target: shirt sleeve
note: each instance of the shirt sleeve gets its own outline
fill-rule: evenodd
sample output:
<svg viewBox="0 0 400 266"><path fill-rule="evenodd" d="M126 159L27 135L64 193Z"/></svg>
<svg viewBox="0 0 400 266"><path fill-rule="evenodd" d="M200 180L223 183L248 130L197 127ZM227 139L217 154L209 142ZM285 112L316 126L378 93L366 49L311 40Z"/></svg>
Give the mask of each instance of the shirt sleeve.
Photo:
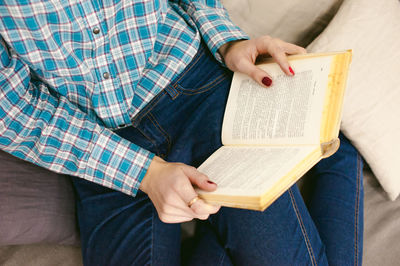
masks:
<svg viewBox="0 0 400 266"><path fill-rule="evenodd" d="M30 69L0 37L0 148L13 155L59 173L77 176L96 183L131 195L135 195L154 155L148 151L120 137L108 129L102 127L93 121L75 105L70 102L64 97L56 95L46 87L44 83L34 79L31 74Z"/></svg>
<svg viewBox="0 0 400 266"><path fill-rule="evenodd" d="M228 13L219 0L172 0L180 5L192 19L196 25L208 47L218 61L222 62L222 58L218 51L219 48L224 44L228 42L243 39L249 39L249 36L245 33L230 20Z"/></svg>

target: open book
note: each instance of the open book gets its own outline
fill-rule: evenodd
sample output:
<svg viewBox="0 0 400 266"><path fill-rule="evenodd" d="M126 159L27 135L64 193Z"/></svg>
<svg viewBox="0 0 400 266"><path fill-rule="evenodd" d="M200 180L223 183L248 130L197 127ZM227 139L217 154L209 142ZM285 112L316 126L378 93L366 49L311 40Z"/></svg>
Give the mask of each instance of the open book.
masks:
<svg viewBox="0 0 400 266"><path fill-rule="evenodd" d="M234 74L223 121L222 136L223 146L211 155L198 169L219 185L215 192L197 191L200 197L207 202L226 206L258 210L264 210L321 159L332 155L339 148L339 132L343 99L352 52L350 51L289 56L290 63L296 74L292 76L285 75L276 63L271 60L258 65L273 77L273 85L268 88L262 87L246 75L239 73Z"/></svg>

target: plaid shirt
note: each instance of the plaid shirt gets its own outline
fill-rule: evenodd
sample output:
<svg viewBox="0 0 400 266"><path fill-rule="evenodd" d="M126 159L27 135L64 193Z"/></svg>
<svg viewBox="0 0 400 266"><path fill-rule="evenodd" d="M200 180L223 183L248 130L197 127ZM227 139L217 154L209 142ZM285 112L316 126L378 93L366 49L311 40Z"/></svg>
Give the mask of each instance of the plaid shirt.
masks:
<svg viewBox="0 0 400 266"><path fill-rule="evenodd" d="M116 135L112 130L131 123L131 119L157 94L165 88L190 62L196 53L202 37L214 55L220 59L217 50L222 44L234 40L248 38L229 19L226 11L217 0L150 0L92 0L50 1L2 0L0 7L0 149L56 172L77 176L134 196L154 154Z"/></svg>

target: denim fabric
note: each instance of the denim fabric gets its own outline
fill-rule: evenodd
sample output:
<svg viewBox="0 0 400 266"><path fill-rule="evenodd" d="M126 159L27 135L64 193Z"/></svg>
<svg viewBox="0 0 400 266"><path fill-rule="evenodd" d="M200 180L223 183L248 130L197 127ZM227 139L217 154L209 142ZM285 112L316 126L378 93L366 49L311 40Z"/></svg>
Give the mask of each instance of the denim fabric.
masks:
<svg viewBox="0 0 400 266"><path fill-rule="evenodd" d="M265 211L261 212L229 208L223 208L207 220L198 224L195 239L195 243L185 264L192 265L328 265L361 265L363 221L362 161L358 153L345 137L340 133L342 144L338 152L333 156L323 160L310 171L314 181L314 191L307 207L296 185L288 190ZM180 76L158 95L136 116L132 126L115 131L121 136L169 161L186 163L196 167L221 145L221 126L232 74L217 63L207 49L201 48L192 62ZM145 194L140 192L134 198L73 176L73 181L77 195L77 209L82 242L82 248L85 265L181 265L181 240L179 224L166 224L160 221L151 202Z"/></svg>

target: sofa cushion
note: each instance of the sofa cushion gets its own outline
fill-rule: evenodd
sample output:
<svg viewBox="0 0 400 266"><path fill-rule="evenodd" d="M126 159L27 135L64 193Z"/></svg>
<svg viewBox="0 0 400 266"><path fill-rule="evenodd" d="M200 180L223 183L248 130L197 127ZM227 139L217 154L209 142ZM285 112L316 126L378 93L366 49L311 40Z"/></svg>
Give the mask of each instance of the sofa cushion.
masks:
<svg viewBox="0 0 400 266"><path fill-rule="evenodd" d="M0 265L5 266L17 266L21 265L38 266L81 266L83 265L80 247L51 244L36 244L34 245L26 245L10 246L0 247Z"/></svg>
<svg viewBox="0 0 400 266"><path fill-rule="evenodd" d="M345 0L333 20L320 36L307 49L314 52L353 49L353 57L344 106L342 124L342 130L358 149L369 164L372 170L391 199L393 200L400 194L400 140L400 48L400 2L396 0Z"/></svg>
<svg viewBox="0 0 400 266"><path fill-rule="evenodd" d="M223 5L228 11L232 20L238 25L252 38L267 34L271 36L279 38L283 40L304 46L310 43L326 26L335 14L343 0L302 0L280 1L241 0L222 0Z"/></svg>
<svg viewBox="0 0 400 266"><path fill-rule="evenodd" d="M79 240L76 225L73 190L68 177L50 172L37 166L14 157L0 150L0 241L0 245L12 245L36 243L78 244Z"/></svg>
<svg viewBox="0 0 400 266"><path fill-rule="evenodd" d="M386 194L380 185L369 169L364 169L364 232L363 265L366 266L373 266L377 265L382 266L387 266L398 265L400 260L400 246L399 242L400 236L400 229L399 225L400 217L400 200L392 201L387 200Z"/></svg>

